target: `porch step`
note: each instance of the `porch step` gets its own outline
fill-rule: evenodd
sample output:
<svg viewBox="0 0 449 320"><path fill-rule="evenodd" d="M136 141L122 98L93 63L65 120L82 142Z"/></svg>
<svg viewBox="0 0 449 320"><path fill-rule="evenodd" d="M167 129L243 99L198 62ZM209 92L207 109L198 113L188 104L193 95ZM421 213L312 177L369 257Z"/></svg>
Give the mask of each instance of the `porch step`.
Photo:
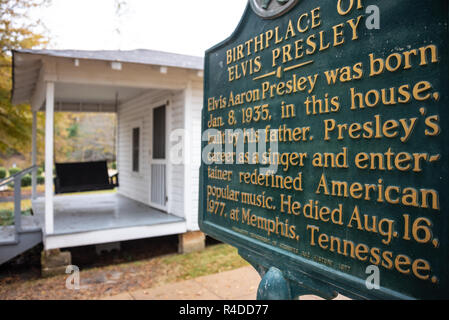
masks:
<svg viewBox="0 0 449 320"><path fill-rule="evenodd" d="M0 227L0 265L12 259L22 253L30 249L41 242L42 242L42 231L37 218L33 216L22 216L22 229L20 232L16 232L16 228L13 226L4 226Z"/></svg>
<svg viewBox="0 0 449 320"><path fill-rule="evenodd" d="M0 246L6 244L12 244L17 242L16 238L16 234L14 226L1 226L0 229Z"/></svg>
<svg viewBox="0 0 449 320"><path fill-rule="evenodd" d="M32 248L41 242L42 242L42 232L39 228L39 230L29 231L17 233L17 237L16 241L11 242L4 241L0 242L0 265L12 259L22 253Z"/></svg>

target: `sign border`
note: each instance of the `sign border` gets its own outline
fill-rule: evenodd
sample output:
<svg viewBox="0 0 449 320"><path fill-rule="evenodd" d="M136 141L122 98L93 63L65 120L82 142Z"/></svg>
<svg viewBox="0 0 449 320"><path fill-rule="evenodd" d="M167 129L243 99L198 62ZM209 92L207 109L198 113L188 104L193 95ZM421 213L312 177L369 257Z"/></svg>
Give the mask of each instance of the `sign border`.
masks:
<svg viewBox="0 0 449 320"><path fill-rule="evenodd" d="M207 214L203 187L204 183L203 169L205 164L201 161L199 176L199 207L198 222L201 230L210 236L237 248L239 255L250 263L258 272L262 278L272 266L283 271L283 275L288 281L293 298L303 295L310 294L316 295L326 299L332 299L341 294L351 299L364 300L374 299L399 300L416 300L417 298L384 287L374 290L370 290L366 287L365 280L355 276L347 274L337 270L315 262L281 249L258 242L254 239L204 220L203 215ZM205 51L204 68L204 93L208 88L207 79L209 79L209 56L215 51L227 45L237 37L252 9L251 1L248 1L246 8L236 28L229 37ZM203 99L202 119L205 119L207 108L207 98L204 94ZM207 142L202 141L201 146L202 151ZM289 11L296 7L299 1L288 10ZM264 252L260 253L262 247ZM449 11L445 14L449 16Z"/></svg>

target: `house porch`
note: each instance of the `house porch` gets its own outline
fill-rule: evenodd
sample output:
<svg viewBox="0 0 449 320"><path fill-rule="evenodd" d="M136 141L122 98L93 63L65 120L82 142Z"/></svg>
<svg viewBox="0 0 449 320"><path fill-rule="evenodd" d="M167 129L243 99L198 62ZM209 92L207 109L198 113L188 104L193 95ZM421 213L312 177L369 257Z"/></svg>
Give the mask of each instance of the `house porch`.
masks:
<svg viewBox="0 0 449 320"><path fill-rule="evenodd" d="M61 248L122 241L173 234L178 234L186 232L186 224L183 218L168 214L116 193L107 193L103 194L63 195L54 197L54 233L46 235L44 240L46 249ZM43 224L45 217L45 198L37 198L32 204L35 215Z"/></svg>

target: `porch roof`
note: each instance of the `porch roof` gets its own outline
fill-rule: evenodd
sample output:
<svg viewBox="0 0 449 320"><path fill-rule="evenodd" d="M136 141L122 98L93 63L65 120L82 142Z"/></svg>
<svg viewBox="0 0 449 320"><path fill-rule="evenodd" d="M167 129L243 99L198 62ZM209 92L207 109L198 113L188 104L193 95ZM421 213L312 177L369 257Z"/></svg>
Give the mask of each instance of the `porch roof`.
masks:
<svg viewBox="0 0 449 320"><path fill-rule="evenodd" d="M85 59L106 61L115 62L133 63L183 68L197 70L203 70L203 58L195 56L185 55L145 49L129 50L97 50L93 51L81 50L23 50L15 50L14 53L41 55L78 59Z"/></svg>
<svg viewBox="0 0 449 320"><path fill-rule="evenodd" d="M47 57L96 61L128 63L134 64L149 65L161 67L171 67L201 71L204 67L204 59L201 57L171 53L159 51L143 49L131 50L124 51L120 50L99 50L95 51L77 50L22 50L13 50L13 63L12 74L13 82L11 100L13 104L17 104L31 102L34 93L37 85L42 67L42 58Z"/></svg>

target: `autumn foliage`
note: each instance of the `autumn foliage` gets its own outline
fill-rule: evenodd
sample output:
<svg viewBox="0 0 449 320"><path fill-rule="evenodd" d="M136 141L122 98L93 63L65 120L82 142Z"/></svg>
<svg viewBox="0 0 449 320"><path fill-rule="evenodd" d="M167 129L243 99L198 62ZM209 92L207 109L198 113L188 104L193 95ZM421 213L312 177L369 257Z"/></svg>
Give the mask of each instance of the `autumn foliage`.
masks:
<svg viewBox="0 0 449 320"><path fill-rule="evenodd" d="M12 83L11 66L12 60L11 51L17 49L43 48L47 44L48 40L42 33L36 30L43 29L40 21L30 17L29 12L33 8L48 4L50 0L0 0L0 153L9 153L17 151L23 151L30 148L31 140L31 127L32 115L29 106L25 105L15 106L11 106L11 89Z"/></svg>

